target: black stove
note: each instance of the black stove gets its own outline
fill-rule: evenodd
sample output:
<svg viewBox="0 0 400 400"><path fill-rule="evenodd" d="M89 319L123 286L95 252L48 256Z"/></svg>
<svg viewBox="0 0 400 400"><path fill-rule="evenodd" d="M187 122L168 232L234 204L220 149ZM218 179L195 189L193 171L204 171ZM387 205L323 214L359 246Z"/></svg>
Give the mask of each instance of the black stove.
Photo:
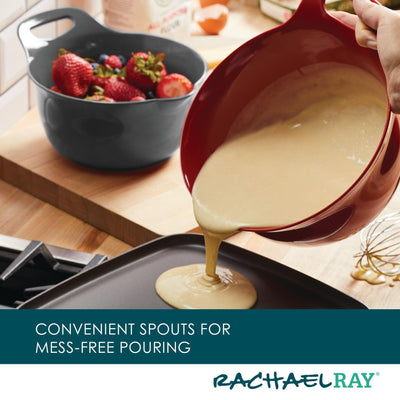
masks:
<svg viewBox="0 0 400 400"><path fill-rule="evenodd" d="M99 264L107 259L107 257L99 254L93 254L47 245L39 241L32 241L6 236L0 234L0 308L15 308L22 304L26 301L68 278L83 271L93 267Z"/></svg>

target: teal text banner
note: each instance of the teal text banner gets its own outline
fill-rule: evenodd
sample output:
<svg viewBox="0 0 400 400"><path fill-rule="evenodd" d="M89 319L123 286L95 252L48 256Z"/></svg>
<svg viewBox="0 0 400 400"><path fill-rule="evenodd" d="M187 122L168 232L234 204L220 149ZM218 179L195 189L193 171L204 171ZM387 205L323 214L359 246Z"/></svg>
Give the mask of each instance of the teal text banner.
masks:
<svg viewBox="0 0 400 400"><path fill-rule="evenodd" d="M220 310L189 311L180 310L1 310L0 315L0 364L55 363L84 363L177 364L376 364L398 364L400 360L400 347L395 345L384 351L381 346L382 339L386 343L400 331L400 310L246 310L242 311Z"/></svg>

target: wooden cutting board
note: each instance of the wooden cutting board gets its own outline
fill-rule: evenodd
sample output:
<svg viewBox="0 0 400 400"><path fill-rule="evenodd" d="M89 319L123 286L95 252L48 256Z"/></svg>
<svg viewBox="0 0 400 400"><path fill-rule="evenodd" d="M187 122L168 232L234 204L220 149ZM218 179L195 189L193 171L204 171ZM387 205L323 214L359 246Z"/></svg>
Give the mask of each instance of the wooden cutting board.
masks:
<svg viewBox="0 0 400 400"><path fill-rule="evenodd" d="M102 172L81 167L59 155L48 142L37 110L33 109L18 123L0 137L0 178L74 216L134 246L143 243L160 236L186 232L200 232L193 215L191 197L184 183L180 167L179 151L167 162L140 172ZM187 44L195 48L204 55L210 67L215 66L232 51L244 42L262 32L278 24L260 13L258 7L248 6L242 1L231 1L229 5L229 19L227 25L219 36L205 35L197 25L193 23L191 36Z"/></svg>
<svg viewBox="0 0 400 400"><path fill-rule="evenodd" d="M72 215L134 246L143 243L160 236L178 233L199 231L192 210L191 197L185 185L180 168L180 160L178 150L170 160L158 166L137 172L103 172L81 167L61 156L52 148L44 132L37 109L33 109L20 121L0 137L0 178Z"/></svg>

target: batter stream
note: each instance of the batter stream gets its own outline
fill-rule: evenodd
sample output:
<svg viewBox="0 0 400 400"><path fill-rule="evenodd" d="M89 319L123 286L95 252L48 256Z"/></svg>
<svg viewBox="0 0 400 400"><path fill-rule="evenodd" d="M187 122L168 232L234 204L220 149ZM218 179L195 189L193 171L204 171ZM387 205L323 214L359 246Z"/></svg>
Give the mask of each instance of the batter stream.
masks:
<svg viewBox="0 0 400 400"><path fill-rule="evenodd" d="M222 241L244 227L280 227L300 221L323 209L345 192L357 179L370 161L381 139L387 116L387 101L385 89L374 77L356 67L343 65L320 65L316 71L302 77L301 84L292 88L293 93L284 104L286 113L291 115L252 132L233 136L217 149L204 164L195 182L192 194L195 217L204 233L206 249L206 264L184 266L171 269L162 274L156 282L156 291L164 301L177 308L252 308L258 296L252 284L242 275L217 265L218 249ZM275 90L286 83L283 79L276 88L271 87L270 96L279 95Z"/></svg>

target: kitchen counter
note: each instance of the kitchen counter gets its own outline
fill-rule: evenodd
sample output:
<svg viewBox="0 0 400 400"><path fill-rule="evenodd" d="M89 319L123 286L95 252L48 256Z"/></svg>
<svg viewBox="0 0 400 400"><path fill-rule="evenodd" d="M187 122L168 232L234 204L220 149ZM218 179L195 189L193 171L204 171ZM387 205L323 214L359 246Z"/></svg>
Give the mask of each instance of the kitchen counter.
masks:
<svg viewBox="0 0 400 400"><path fill-rule="evenodd" d="M157 234L148 234L153 230L135 231L132 236L109 234L117 231L107 230L109 221L105 219L105 225L99 229L83 221L87 206L96 201L104 201L104 186L110 191L106 200L123 196L127 191L126 181L131 179L132 175L114 174L114 187L109 188L106 177L101 179L90 194L92 203L83 203L84 194L76 195L76 168L80 174L93 176L92 172L74 166L67 160L62 161L42 136L37 111L33 110L0 139L0 174L6 180L0 180L0 234L38 240L54 245L94 253L100 253L112 257L128 250L135 245L163 234L169 234L165 227ZM358 299L371 308L400 308L400 281L376 285L354 280L350 275L356 261L354 256L359 250L359 234L340 242L329 245L304 247L298 247L269 240L250 232L242 232L231 237L227 241L282 263L324 282ZM248 38L276 25L273 21L261 15L256 8L246 7L246 13L241 12L244 6L234 1L229 23L223 36L208 37L195 30L191 43L202 52L211 66L215 65L232 50ZM181 198L183 203L176 206L180 210L184 209L187 222L181 226L173 221L174 230L181 232L196 231L190 207L190 197L176 173L179 166L179 158L176 154L171 161L150 173L156 181L150 185L160 190L157 176L165 175L165 179L176 188L176 193L165 190L165 195L148 191L145 185L140 191L140 196L152 195L155 200ZM62 179L70 185L66 192L56 185L56 169L61 162L64 175ZM400 209L400 195L399 189L383 213L389 213ZM142 201L143 207L131 215L142 215L145 209L154 210L154 204ZM18 136L22 131L32 141L24 153L22 136ZM142 183L147 178L145 174L137 177L133 186L142 188ZM44 193L41 200L29 193ZM153 221L141 221L137 225L150 225ZM117 202L115 211L121 211L122 205ZM36 182L40 187L36 192L32 187ZM242 22L246 30L236 29ZM143 235L136 244L135 235ZM64 195L70 196L68 205ZM111 210L109 216L115 216L115 212ZM31 153L33 145L35 155ZM179 215L178 221L184 221ZM72 211L71 205L77 208Z"/></svg>
<svg viewBox="0 0 400 400"><path fill-rule="evenodd" d="M0 219L0 233L6 235L17 237L30 240L39 240L52 245L93 253L103 254L112 257L129 250L131 246L54 207L19 189L12 185L0 180L0 202L1 206Z"/></svg>
<svg viewBox="0 0 400 400"><path fill-rule="evenodd" d="M280 262L328 284L360 300L370 308L400 308L400 282L396 282L390 287L388 283L379 285L371 285L363 281L356 281L349 275L355 263L354 254L358 253L360 236L356 235L340 242L328 245L305 247L298 247L272 241L250 232L242 232L231 237L226 241ZM129 250L132 246L48 204L5 182L0 180L0 202L1 206L0 221L0 233L31 240L35 239L54 245L88 252L99 253L112 257ZM398 190L384 213L392 212L400 207L400 194Z"/></svg>
<svg viewBox="0 0 400 400"><path fill-rule="evenodd" d="M204 33L197 23L192 22L190 39L185 40L187 44L197 49L206 59L210 68L214 67L234 50L246 41L255 36L274 27L278 26L278 22L268 17L261 13L258 7L246 5L246 0L230 0L229 5L229 10L228 21L226 25L219 35L208 35ZM195 2L194 11L198 7Z"/></svg>

